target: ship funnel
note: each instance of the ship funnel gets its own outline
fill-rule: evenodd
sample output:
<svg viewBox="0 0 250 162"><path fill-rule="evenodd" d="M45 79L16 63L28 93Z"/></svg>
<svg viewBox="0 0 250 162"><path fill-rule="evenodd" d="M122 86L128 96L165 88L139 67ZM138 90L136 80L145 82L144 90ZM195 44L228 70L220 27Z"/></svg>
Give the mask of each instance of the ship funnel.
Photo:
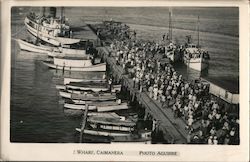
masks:
<svg viewBox="0 0 250 162"><path fill-rule="evenodd" d="M56 7L50 7L50 17L51 17L55 18L56 16Z"/></svg>

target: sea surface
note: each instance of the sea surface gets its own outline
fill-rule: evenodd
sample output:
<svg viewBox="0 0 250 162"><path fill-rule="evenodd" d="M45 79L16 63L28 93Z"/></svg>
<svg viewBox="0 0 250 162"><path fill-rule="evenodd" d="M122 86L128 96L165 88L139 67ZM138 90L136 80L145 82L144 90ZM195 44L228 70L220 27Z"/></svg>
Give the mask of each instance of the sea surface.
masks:
<svg viewBox="0 0 250 162"><path fill-rule="evenodd" d="M80 76L84 78L101 78L104 73L70 73L48 69L45 65L42 64L42 60L46 60L47 56L43 54L32 53L24 51L20 51L18 44L12 39L11 42L11 94L10 117L10 138L11 142L51 143L69 143L78 142L79 136L74 129L80 126L81 119L80 112L72 111L63 109L63 101L58 95L58 90L55 89L56 84L62 84L64 76ZM177 8L172 8L173 12L173 36L176 41L180 43L184 42L185 36L191 34L196 42L196 27L197 17L200 16L200 41L202 46L209 51L211 57L209 70L206 74L202 74L203 77L211 81L225 86L235 92L239 91L239 25L239 17L238 8ZM137 7L127 8L96 7L74 8L69 8L65 7L65 16L69 18L70 22L73 26L78 26L85 22L98 22L104 20L110 20L121 21L130 25L132 29L137 30L138 38L149 39L157 41L161 39L161 35L168 32L168 7L147 7L141 8ZM12 8L11 25L12 38L21 38L31 39L31 36L27 34L23 22L27 13L31 11L40 12L41 8L31 8L22 7L18 8ZM187 72L186 67L181 64L178 64L174 67L187 78L192 78L201 76L196 72L191 70Z"/></svg>

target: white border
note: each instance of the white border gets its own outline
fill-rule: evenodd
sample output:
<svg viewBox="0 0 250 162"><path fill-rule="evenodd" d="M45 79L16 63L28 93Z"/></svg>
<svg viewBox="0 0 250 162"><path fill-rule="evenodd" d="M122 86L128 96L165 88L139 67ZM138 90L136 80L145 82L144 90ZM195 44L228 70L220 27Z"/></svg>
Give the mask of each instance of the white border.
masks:
<svg viewBox="0 0 250 162"><path fill-rule="evenodd" d="M172 1L128 1L117 1L112 1L31 1L3 1L1 6L2 16L2 42L3 42L1 50L2 54L1 63L1 74L3 79L1 87L2 91L1 100L1 158L7 161L10 160L36 160L43 161L47 160L76 161L81 161L85 160L92 161L147 161L248 161L249 143L249 70L249 44L248 40L249 32L249 28L248 3L245 1L239 1L235 2L229 1L180 1L176 2ZM11 6L62 6L60 5L67 6L148 6L222 6L238 6L240 9L240 31L239 33L240 57L240 135L241 144L238 146L225 146L221 145L217 146L201 145L135 145L137 144L129 145L94 144L31 144L11 143L9 142L10 132L10 107L10 74L11 64L10 51L11 35L10 31L11 27L10 18ZM132 156L117 156L97 155L93 156L81 155L74 155L72 151L76 149L95 150L110 150L131 151ZM179 152L179 156L139 156L135 153L139 150L160 151L175 151Z"/></svg>

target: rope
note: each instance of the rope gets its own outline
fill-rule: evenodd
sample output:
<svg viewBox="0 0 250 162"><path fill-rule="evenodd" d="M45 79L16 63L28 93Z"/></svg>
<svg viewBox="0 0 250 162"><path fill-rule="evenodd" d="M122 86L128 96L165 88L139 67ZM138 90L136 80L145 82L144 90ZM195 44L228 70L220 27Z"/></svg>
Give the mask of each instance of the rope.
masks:
<svg viewBox="0 0 250 162"><path fill-rule="evenodd" d="M26 26L24 25L20 30L15 33L11 35L13 37L20 33Z"/></svg>

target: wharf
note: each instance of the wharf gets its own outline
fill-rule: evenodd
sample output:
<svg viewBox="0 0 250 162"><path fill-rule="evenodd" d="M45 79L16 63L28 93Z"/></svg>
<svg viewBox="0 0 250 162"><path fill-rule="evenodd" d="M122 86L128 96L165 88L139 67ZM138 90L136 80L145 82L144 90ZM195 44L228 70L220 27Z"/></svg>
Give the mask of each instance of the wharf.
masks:
<svg viewBox="0 0 250 162"><path fill-rule="evenodd" d="M123 68L119 65L117 65L115 60L113 57L107 56L109 55L109 51L108 47L98 47L98 54L103 57L103 58L107 63L110 66L112 75L114 76L116 80L121 80L124 87L125 86L130 92L131 96L132 96L138 100L138 102L142 104L142 105L145 109L145 115L150 114L157 122L158 127L163 133L165 139L170 143L182 144L186 143L186 137L188 136L188 132L185 128L186 124L183 118L175 118L173 112L171 108L162 108L161 103L150 98L147 92L144 91L140 92L135 87L134 89L133 81L128 76L123 74L124 73Z"/></svg>
<svg viewBox="0 0 250 162"><path fill-rule="evenodd" d="M81 39L81 41L88 41L93 42L93 43L95 46L98 45L99 41L99 39L97 35L93 32L89 25L84 23L84 24L80 26L74 27L71 28L73 32L73 37L76 38Z"/></svg>

